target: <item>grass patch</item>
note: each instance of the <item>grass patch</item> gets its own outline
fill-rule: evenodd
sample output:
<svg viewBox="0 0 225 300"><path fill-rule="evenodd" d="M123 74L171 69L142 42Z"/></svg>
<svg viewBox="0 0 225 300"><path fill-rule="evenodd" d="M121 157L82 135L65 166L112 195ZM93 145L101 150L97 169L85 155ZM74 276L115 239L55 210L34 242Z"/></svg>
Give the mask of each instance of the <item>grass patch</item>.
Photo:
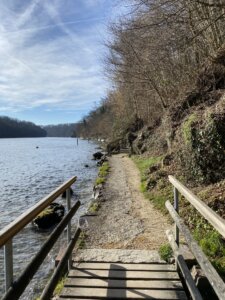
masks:
<svg viewBox="0 0 225 300"><path fill-rule="evenodd" d="M146 171L152 166L160 162L162 158L161 156L156 157L152 157L146 158L139 156L132 156L132 158L135 163L140 171L141 175L141 180L142 182L146 180L147 180L147 176Z"/></svg>
<svg viewBox="0 0 225 300"><path fill-rule="evenodd" d="M210 224L185 200L182 196L180 199L180 214L181 216L189 227L194 237L206 255L219 273L223 276L225 276L225 243L220 234L216 232ZM139 169L141 174L141 182L140 189L146 198L152 202L155 208L156 208L165 214L168 214L165 204L166 200L173 200L173 190L172 186L168 181L167 176L162 168L155 171L149 174L149 168L159 163L162 159L162 157L153 157L145 158L138 156L131 157ZM192 124L195 122L195 117L193 114L186 122L182 129L185 137L185 142L190 142L190 132ZM159 251L161 258L167 261L172 255L170 246L166 244L161 247ZM185 183L185 178L178 176L178 180ZM201 198L205 198L205 196L202 192Z"/></svg>
<svg viewBox="0 0 225 300"><path fill-rule="evenodd" d="M100 208L101 207L100 203L96 202L93 202L88 209L89 213L93 213L97 212Z"/></svg>
<svg viewBox="0 0 225 300"><path fill-rule="evenodd" d="M95 186L96 185L104 184L106 180L106 178L98 177L95 182Z"/></svg>
<svg viewBox="0 0 225 300"><path fill-rule="evenodd" d="M106 162L102 163L104 164L99 168L99 177L103 177L107 176L108 173L110 168L108 163Z"/></svg>
<svg viewBox="0 0 225 300"><path fill-rule="evenodd" d="M147 197L147 190L146 181L142 181L140 187L141 192L145 194L145 192Z"/></svg>
<svg viewBox="0 0 225 300"><path fill-rule="evenodd" d="M106 180L106 178L109 172L110 168L109 164L108 162L104 162L102 166L99 169L98 176L96 180L95 181L95 185L97 185L104 184Z"/></svg>
<svg viewBox="0 0 225 300"><path fill-rule="evenodd" d="M141 187L140 189L143 193L146 199L147 199L152 202L152 203L156 209L160 210L163 214L167 215L168 213L168 211L165 206L165 202L168 200L173 198L173 191L169 183L165 183L166 186L163 188L157 189L159 188L157 188L152 191L147 191L146 186L143 185L146 183L141 183Z"/></svg>
<svg viewBox="0 0 225 300"><path fill-rule="evenodd" d="M214 266L219 273L223 276L225 276L225 242L223 238L205 218L200 215L197 210L186 201L181 202L182 206L180 206L180 214L182 218L188 226L194 238L198 243L202 250ZM200 196L205 194L201 191Z"/></svg>
<svg viewBox="0 0 225 300"><path fill-rule="evenodd" d="M87 234L83 231L82 231L79 237L77 245L78 245L78 249L84 249L85 247L85 239L87 238Z"/></svg>
<svg viewBox="0 0 225 300"><path fill-rule="evenodd" d="M66 278L66 276L63 276L59 281L57 284L53 293L53 296L56 296L60 294L64 286ZM34 299L35 300L39 300L41 299L39 296Z"/></svg>
<svg viewBox="0 0 225 300"><path fill-rule="evenodd" d="M165 189L155 191L151 193L152 192L146 192L147 196L148 199L153 203L154 207L155 207L159 210L165 214L168 214L168 211L165 206L165 202L173 197L173 192L170 186L166 188L163 188Z"/></svg>
<svg viewBox="0 0 225 300"><path fill-rule="evenodd" d="M225 250L222 244L222 242L220 236L217 232L210 232L203 237L205 238L200 239L200 245L207 256L212 257L225 256Z"/></svg>
<svg viewBox="0 0 225 300"><path fill-rule="evenodd" d="M194 114L190 115L188 119L183 123L182 127L182 131L185 143L188 144L190 144L192 141L192 127L194 122L196 122L197 118L198 117Z"/></svg>
<svg viewBox="0 0 225 300"><path fill-rule="evenodd" d="M165 207L165 203L169 198L173 197L172 187L170 185L167 179L164 175L162 170L159 170L154 173L157 175L151 175L151 176L148 174L149 168L160 163L162 159L162 156L144 158L140 156L133 156L132 158L136 165L140 171L141 175L141 182L140 189L143 194L144 194L145 198L151 201L155 207L161 211L165 214L167 214L168 213ZM156 185L156 187L150 191L148 189L148 185L151 185L152 182L152 186Z"/></svg>
<svg viewBox="0 0 225 300"><path fill-rule="evenodd" d="M59 282L58 282L56 287L53 293L54 296L59 295L61 292L63 288L65 283L66 277L65 276L61 278Z"/></svg>
<svg viewBox="0 0 225 300"><path fill-rule="evenodd" d="M170 258L172 258L173 254L173 252L171 246L169 244L165 244L161 246L159 250L159 254L161 259L166 260L164 261L169 262Z"/></svg>
<svg viewBox="0 0 225 300"><path fill-rule="evenodd" d="M53 208L48 208L44 209L41 213L39 213L37 217L40 217L41 218L48 215L53 213Z"/></svg>
<svg viewBox="0 0 225 300"><path fill-rule="evenodd" d="M209 230L207 229L202 227L200 228L198 227L194 229L193 234L195 239L196 239L203 251L217 270L221 275L225 276L225 243L220 234L214 229L209 225L212 228Z"/></svg>

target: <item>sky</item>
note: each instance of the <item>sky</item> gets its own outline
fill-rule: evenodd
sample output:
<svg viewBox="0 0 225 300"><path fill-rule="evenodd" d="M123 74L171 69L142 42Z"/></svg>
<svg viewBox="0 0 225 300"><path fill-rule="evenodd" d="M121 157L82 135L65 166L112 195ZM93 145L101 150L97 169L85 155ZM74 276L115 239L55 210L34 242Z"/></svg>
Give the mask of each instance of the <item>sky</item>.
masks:
<svg viewBox="0 0 225 300"><path fill-rule="evenodd" d="M114 21L123 13L123 9L116 0L0 0L0 115L30 121L40 125L77 122L89 111L94 108L105 95L110 87L109 83L104 76L103 58L106 52L104 42L109 36L107 25L110 21Z"/></svg>

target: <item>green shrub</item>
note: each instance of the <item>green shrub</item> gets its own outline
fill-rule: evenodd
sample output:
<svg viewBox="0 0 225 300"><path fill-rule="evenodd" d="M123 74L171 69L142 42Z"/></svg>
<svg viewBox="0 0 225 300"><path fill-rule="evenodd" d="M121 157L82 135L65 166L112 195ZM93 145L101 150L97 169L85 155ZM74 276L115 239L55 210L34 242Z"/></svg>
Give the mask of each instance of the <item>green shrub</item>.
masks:
<svg viewBox="0 0 225 300"><path fill-rule="evenodd" d="M224 276L225 276L225 256L218 258L212 261L212 263L218 272Z"/></svg>
<svg viewBox="0 0 225 300"><path fill-rule="evenodd" d="M212 226L210 225L209 224L207 228L202 226L195 228L194 232L194 236L195 238L198 242L203 251L208 257L214 266L217 270L219 272L223 275L225 275L225 243L219 233L217 232L213 229L209 230L208 228Z"/></svg>
<svg viewBox="0 0 225 300"><path fill-rule="evenodd" d="M162 259L166 261L167 262L169 262L169 259L172 258L173 254L173 252L171 246L169 244L165 244L161 246L159 250L159 254L161 258Z"/></svg>
<svg viewBox="0 0 225 300"><path fill-rule="evenodd" d="M224 247L220 236L219 233L215 232L210 232L205 235L200 241L200 245L203 250L207 256L214 258L218 256L224 256L225 254L225 249Z"/></svg>

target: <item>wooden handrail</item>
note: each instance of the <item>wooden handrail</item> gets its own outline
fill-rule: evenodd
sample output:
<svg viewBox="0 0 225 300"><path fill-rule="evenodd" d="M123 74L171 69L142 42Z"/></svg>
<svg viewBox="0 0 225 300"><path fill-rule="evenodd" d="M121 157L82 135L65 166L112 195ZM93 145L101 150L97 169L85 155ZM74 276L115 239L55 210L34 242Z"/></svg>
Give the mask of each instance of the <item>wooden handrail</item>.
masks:
<svg viewBox="0 0 225 300"><path fill-rule="evenodd" d="M171 216L175 222L175 228L178 235L176 238L179 242L179 230L181 231L186 240L189 247L196 258L200 266L205 274L218 297L225 300L225 285L223 281L217 272L192 236L188 228L178 214L179 210L178 199L179 201L179 193L186 198L211 225L225 238L225 220L217 214L186 187L173 176L169 176L169 180L172 184L174 188L174 208L169 201L166 201L166 206ZM175 249L175 255L176 261L182 270L187 273L181 264L179 264L179 256L176 252L179 251L179 247L171 233L167 235L169 240L172 246L173 250ZM192 288L188 283L187 285L190 292Z"/></svg>
<svg viewBox="0 0 225 300"><path fill-rule="evenodd" d="M0 248L4 245L10 240L22 229L29 223L44 209L59 196L76 181L77 177L75 176L70 179L64 183L48 195L41 200L35 205L30 208L4 228L0 231Z"/></svg>
<svg viewBox="0 0 225 300"><path fill-rule="evenodd" d="M67 250L65 251L63 256L61 260L57 266L49 282L44 289L40 298L42 300L48 300L50 299L59 280L63 273L63 272L66 262L71 254L73 250L81 232L81 230L82 229L78 228L77 229L67 248Z"/></svg>
<svg viewBox="0 0 225 300"><path fill-rule="evenodd" d="M78 200L67 214L64 217L48 238L44 243L38 252L33 258L19 277L8 290L7 292L1 300L9 300L13 299L15 300L19 299L37 271L52 248L58 239L60 235L71 220L74 215L80 206L80 202ZM64 262L64 267L65 265L65 260ZM67 256L68 260L69 256Z"/></svg>
<svg viewBox="0 0 225 300"><path fill-rule="evenodd" d="M180 251L178 246L173 235L173 233L171 230L167 230L166 233L168 239L170 243L170 245L176 258L178 264L182 274L185 282L187 286L193 300L203 300L201 295L199 291L196 286L196 285L188 268L183 256Z"/></svg>
<svg viewBox="0 0 225 300"><path fill-rule="evenodd" d="M222 218L217 214L209 207L202 201L196 196L186 187L174 177L170 175L169 180L176 189L194 206L198 211L215 229L225 238L225 220Z"/></svg>
<svg viewBox="0 0 225 300"><path fill-rule="evenodd" d="M214 290L219 298L219 299L224 300L225 298L225 285L223 281L204 253L203 252L198 244L194 239L191 234L188 228L184 223L184 222L179 216L169 201L166 201L166 206L171 216L182 233L186 241L189 246L191 251L194 255L196 258L199 264L209 281Z"/></svg>

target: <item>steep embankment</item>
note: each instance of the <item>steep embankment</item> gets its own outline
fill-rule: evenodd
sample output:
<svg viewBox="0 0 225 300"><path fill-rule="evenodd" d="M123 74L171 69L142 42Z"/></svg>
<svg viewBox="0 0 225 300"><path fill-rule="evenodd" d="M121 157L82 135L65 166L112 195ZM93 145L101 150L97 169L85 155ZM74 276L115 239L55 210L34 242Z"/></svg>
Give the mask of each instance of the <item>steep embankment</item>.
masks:
<svg viewBox="0 0 225 300"><path fill-rule="evenodd" d="M152 200L156 207L163 210L165 200L171 197L171 188L168 182L168 175L172 174L188 186L204 201L215 211L224 218L225 214L225 110L225 50L221 50L215 58L203 68L196 81L196 85L179 106L172 108L164 114L161 122L151 127L144 127L140 130L133 131L123 139L131 146L131 150L140 156L136 161L142 170L142 189L150 200ZM180 212L183 217L201 246L218 270L225 274L225 243L223 238L182 198ZM155 164L150 166L144 162L151 158L155 160ZM132 144L127 138L132 135Z"/></svg>
<svg viewBox="0 0 225 300"><path fill-rule="evenodd" d="M140 191L140 173L131 159L122 154L113 156L109 159L110 167L110 172L101 197L98 201L100 202L100 208L95 216L88 219L89 227L86 232L87 236L85 240L85 248L92 248L138 249L158 250L161 245L166 242L165 230L170 226L168 223L167 218L157 211L149 201L148 202Z"/></svg>

